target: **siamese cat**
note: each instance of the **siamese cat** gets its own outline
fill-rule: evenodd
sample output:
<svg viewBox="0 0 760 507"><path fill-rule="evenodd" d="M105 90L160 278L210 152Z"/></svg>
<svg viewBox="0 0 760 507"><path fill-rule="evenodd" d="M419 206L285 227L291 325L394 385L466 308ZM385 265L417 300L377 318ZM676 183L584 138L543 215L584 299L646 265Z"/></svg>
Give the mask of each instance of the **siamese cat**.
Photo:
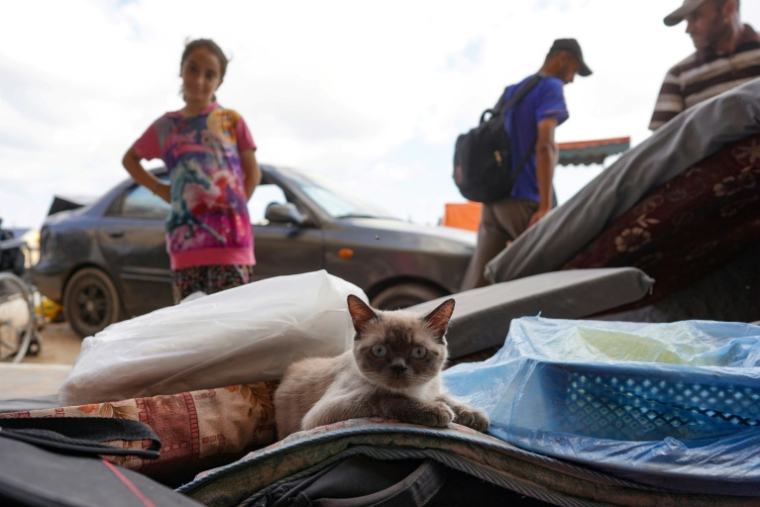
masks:
<svg viewBox="0 0 760 507"><path fill-rule="evenodd" d="M444 427L453 422L484 432L489 427L489 419L484 412L454 400L443 392L440 375L447 358L446 332L455 304L454 299L448 299L427 315L403 311L375 311L356 296L350 294L347 299L348 307L356 333L353 349L333 358L309 358L293 364L287 369L275 394L274 405L278 437L282 439L292 433L353 418L377 417L433 427Z"/></svg>

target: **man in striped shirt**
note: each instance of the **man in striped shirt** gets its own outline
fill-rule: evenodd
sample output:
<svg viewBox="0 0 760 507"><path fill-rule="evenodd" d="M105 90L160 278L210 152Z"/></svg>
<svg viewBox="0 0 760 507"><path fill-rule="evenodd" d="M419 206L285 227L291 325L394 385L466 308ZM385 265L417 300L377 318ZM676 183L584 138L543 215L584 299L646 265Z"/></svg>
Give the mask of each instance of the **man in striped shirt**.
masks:
<svg viewBox="0 0 760 507"><path fill-rule="evenodd" d="M649 128L656 130L683 111L703 101L760 76L760 37L750 25L741 23L739 9L740 0L684 0L683 5L664 19L666 26L673 26L685 19L687 23L687 31L694 43L696 52L675 66L667 73L658 98Z"/></svg>

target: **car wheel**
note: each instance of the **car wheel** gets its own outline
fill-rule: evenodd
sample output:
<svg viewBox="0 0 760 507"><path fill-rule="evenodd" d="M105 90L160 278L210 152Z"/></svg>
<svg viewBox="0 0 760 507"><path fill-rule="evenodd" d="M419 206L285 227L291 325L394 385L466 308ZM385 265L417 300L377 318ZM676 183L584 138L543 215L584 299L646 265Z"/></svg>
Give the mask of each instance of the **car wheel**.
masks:
<svg viewBox="0 0 760 507"><path fill-rule="evenodd" d="M372 307L382 310L390 310L401 309L434 299L448 295L447 292L424 285L412 283L402 283L385 289L376 295L370 302Z"/></svg>
<svg viewBox="0 0 760 507"><path fill-rule="evenodd" d="M107 326L120 320L121 313L119 296L111 279L102 270L95 268L84 268L74 274L68 282L64 291L63 303L66 320L74 331L82 338L93 335L107 327Z"/></svg>

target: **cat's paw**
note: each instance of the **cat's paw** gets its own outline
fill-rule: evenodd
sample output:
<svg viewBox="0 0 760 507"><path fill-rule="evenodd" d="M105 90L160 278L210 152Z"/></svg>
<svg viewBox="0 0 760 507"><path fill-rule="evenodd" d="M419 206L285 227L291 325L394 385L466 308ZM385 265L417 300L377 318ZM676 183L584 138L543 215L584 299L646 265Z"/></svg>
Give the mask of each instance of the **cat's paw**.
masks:
<svg viewBox="0 0 760 507"><path fill-rule="evenodd" d="M472 407L460 406L458 409L454 422L480 432L486 432L490 425L490 421L486 413L483 411Z"/></svg>
<svg viewBox="0 0 760 507"><path fill-rule="evenodd" d="M419 419L418 423L426 426L437 427L445 427L454 420L456 416L454 412L446 403L440 402L435 402L428 405L422 410L418 414Z"/></svg>

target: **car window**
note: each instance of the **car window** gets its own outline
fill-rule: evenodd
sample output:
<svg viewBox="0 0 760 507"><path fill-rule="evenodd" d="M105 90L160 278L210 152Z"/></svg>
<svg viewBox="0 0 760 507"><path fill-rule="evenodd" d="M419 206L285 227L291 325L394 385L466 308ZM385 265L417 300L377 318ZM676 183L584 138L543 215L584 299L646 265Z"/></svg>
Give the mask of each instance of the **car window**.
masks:
<svg viewBox="0 0 760 507"><path fill-rule="evenodd" d="M249 218L252 224L257 225L267 225L268 221L265 218L266 209L268 205L274 203L283 204L288 202L284 192L281 187L275 184L268 184L262 183L256 187L252 197L248 203Z"/></svg>
<svg viewBox="0 0 760 507"><path fill-rule="evenodd" d="M361 197L319 174L302 172L298 173L290 173L290 176L302 192L308 195L311 200L325 212L335 218L361 217L388 218L397 218L387 211L362 199Z"/></svg>
<svg viewBox="0 0 760 507"><path fill-rule="evenodd" d="M377 216L377 214L369 211L354 201L330 191L322 187L311 185L305 185L301 184L301 189L325 211L330 215L337 218L341 217L360 216Z"/></svg>
<svg viewBox="0 0 760 507"><path fill-rule="evenodd" d="M121 216L129 218L133 218L163 220L167 217L170 207L170 205L154 194L145 187L139 185L129 190L122 203Z"/></svg>

